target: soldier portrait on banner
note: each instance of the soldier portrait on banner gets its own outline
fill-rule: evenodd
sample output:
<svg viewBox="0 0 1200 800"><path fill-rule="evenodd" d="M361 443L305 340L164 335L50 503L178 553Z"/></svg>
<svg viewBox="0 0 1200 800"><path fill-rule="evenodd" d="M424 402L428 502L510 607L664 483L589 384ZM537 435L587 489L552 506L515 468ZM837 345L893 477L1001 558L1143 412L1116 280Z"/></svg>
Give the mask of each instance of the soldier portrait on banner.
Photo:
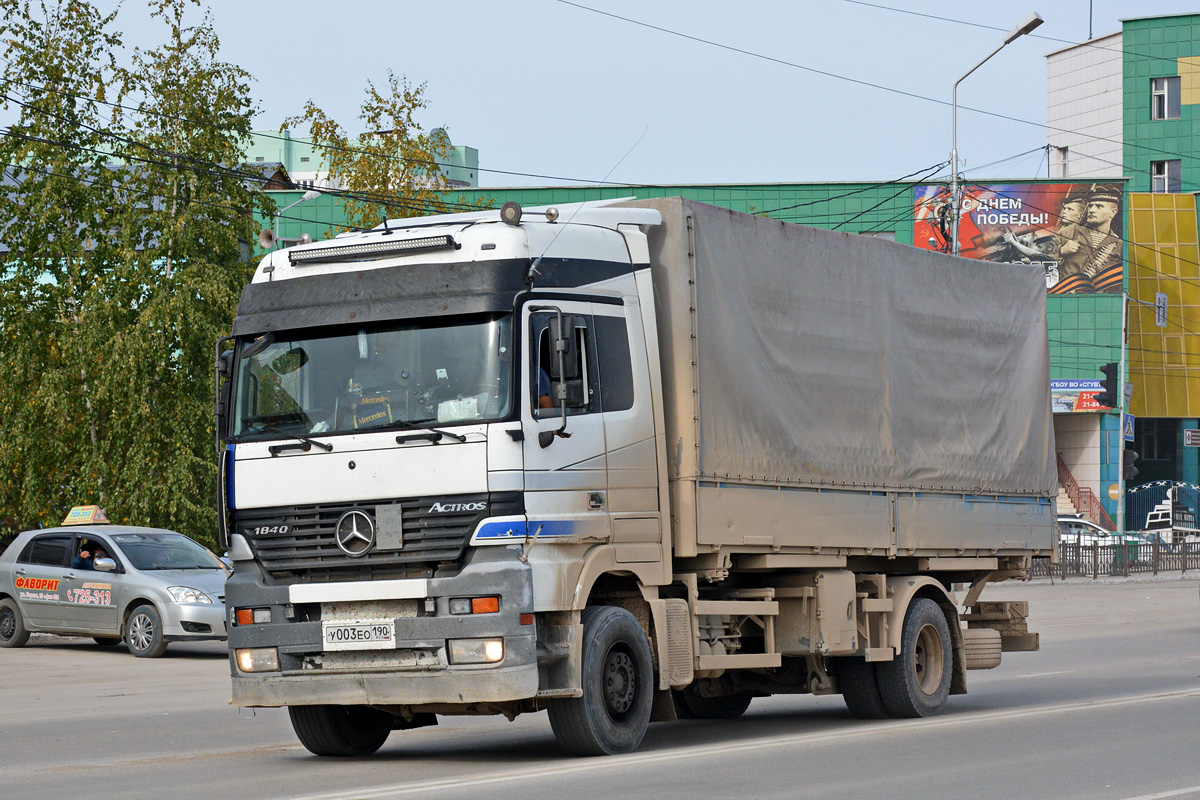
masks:
<svg viewBox="0 0 1200 800"><path fill-rule="evenodd" d="M1050 294L1121 293L1124 279L1122 212L1123 189L1121 183L1064 183L1054 184L963 185L959 229L959 256L982 261L1032 264L1044 268L1047 290ZM915 188L915 246L949 253L953 236L950 190L946 185L928 185Z"/></svg>

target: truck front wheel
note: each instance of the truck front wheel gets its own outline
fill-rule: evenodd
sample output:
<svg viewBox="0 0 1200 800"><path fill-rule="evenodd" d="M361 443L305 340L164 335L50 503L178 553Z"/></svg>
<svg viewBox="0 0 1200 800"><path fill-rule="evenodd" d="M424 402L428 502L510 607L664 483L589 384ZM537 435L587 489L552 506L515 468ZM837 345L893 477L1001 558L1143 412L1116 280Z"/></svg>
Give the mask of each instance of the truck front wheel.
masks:
<svg viewBox="0 0 1200 800"><path fill-rule="evenodd" d="M317 705L313 706L289 706L288 709L293 728L300 742L312 753L319 756L366 756L374 753L384 744L393 727L393 716L368 706Z"/></svg>
<svg viewBox="0 0 1200 800"><path fill-rule="evenodd" d="M648 726L653 697L654 681L650 649L644 632L634 616L625 609L601 606L586 608L582 613L583 634L582 651L582 697L553 700L547 707L552 728L561 745L572 754L581 756L608 755L631 752L640 745Z"/></svg>
<svg viewBox="0 0 1200 800"><path fill-rule="evenodd" d="M891 662L877 662L876 669L880 694L890 716L897 718L926 717L940 713L948 697L952 674L952 641L946 617L936 602L926 598L918 598L908 607L903 627L901 652Z"/></svg>

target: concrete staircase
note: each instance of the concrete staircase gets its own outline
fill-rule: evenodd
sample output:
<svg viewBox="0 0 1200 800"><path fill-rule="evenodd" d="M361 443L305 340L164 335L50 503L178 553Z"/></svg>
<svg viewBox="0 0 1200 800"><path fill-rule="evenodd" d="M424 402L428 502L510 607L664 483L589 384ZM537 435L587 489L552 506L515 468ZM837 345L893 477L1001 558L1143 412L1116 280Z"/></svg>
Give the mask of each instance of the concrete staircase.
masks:
<svg viewBox="0 0 1200 800"><path fill-rule="evenodd" d="M1060 484L1056 503L1057 507L1057 513L1059 516L1074 515L1079 513L1070 498L1068 491L1064 486Z"/></svg>

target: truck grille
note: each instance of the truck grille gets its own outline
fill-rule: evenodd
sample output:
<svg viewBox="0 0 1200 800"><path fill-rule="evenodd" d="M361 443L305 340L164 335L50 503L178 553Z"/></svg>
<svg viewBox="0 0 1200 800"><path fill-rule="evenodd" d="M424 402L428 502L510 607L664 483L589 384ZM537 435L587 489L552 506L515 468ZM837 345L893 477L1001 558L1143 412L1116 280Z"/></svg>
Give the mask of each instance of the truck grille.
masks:
<svg viewBox="0 0 1200 800"><path fill-rule="evenodd" d="M290 577L312 582L428 577L436 564L460 561L472 531L485 517L524 514L522 495L518 491L334 504L235 510L235 529L244 535L256 557L266 571L276 577ZM354 510L365 511L374 521L377 508L397 505L402 509L403 547L396 550L372 549L362 556L351 557L340 549L335 539L335 527L344 513ZM451 505L457 508L475 506L482 504L482 510L430 510ZM256 529L277 530L286 526L286 533L255 534Z"/></svg>

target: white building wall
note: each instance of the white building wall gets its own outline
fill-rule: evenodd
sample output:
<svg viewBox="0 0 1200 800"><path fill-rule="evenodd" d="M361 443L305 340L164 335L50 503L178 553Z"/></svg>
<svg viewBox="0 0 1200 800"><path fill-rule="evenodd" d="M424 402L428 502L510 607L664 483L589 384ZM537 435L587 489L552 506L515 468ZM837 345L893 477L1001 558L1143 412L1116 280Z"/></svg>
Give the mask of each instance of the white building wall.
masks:
<svg viewBox="0 0 1200 800"><path fill-rule="evenodd" d="M1113 178L1123 176L1123 153L1122 34L1119 32L1051 53L1047 57L1047 142L1050 146L1050 176L1068 178Z"/></svg>
<svg viewBox="0 0 1200 800"><path fill-rule="evenodd" d="M1068 468L1080 486L1087 487L1098 497L1102 497L1100 487L1101 415L1086 413L1054 414L1054 427L1057 452L1061 455Z"/></svg>

